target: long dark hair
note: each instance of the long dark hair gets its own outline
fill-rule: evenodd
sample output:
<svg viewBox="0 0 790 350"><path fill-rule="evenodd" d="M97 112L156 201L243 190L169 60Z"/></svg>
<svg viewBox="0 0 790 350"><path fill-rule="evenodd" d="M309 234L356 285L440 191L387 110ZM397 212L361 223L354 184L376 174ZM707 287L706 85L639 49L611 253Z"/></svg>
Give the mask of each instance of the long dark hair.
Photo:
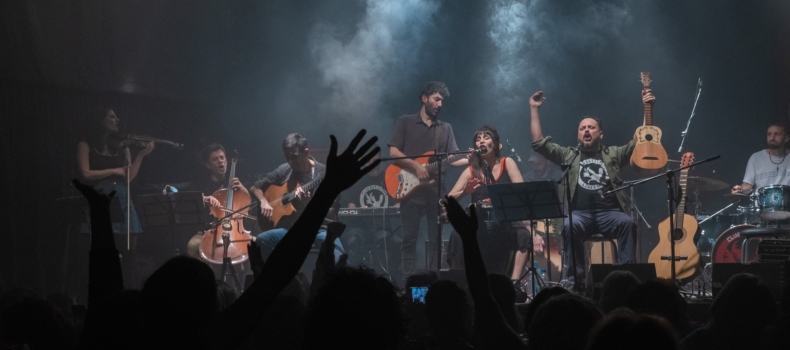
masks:
<svg viewBox="0 0 790 350"><path fill-rule="evenodd" d="M113 108L106 106L97 106L89 111L85 116L84 129L85 131L83 139L89 146L91 148L98 152L102 152L105 146L105 144L110 152L116 152L118 149L114 142L106 142L110 139L110 135L107 135L107 139L104 138L106 131L103 126L104 120L109 112L113 110Z"/></svg>
<svg viewBox="0 0 790 350"><path fill-rule="evenodd" d="M497 162L501 157L500 139L496 129L490 126L483 126L475 132L472 141L473 145L475 145L476 140L479 135L488 135L493 140L493 149ZM484 170L486 166L486 162L482 158L480 154L474 153L470 158L469 163L472 167L473 174L476 178L485 179ZM491 164L488 166L492 167L495 165Z"/></svg>

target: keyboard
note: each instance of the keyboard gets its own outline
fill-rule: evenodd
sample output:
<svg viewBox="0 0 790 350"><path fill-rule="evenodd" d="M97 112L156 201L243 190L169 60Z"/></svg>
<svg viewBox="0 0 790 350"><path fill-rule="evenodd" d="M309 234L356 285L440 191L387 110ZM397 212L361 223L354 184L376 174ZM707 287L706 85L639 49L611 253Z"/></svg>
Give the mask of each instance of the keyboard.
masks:
<svg viewBox="0 0 790 350"><path fill-rule="evenodd" d="M340 208L338 212L338 217L370 217L393 216L400 215L399 207L393 207L363 208Z"/></svg>

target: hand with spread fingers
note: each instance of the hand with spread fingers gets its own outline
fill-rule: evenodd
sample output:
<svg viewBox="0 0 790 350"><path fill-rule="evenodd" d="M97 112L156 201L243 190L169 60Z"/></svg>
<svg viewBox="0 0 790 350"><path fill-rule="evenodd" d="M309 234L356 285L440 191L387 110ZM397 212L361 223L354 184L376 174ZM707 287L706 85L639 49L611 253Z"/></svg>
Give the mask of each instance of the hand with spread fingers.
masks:
<svg viewBox="0 0 790 350"><path fill-rule="evenodd" d="M477 215L474 204L470 204L468 214L463 209L456 199L452 197L446 197L443 203L447 210L447 215L450 222L453 227L463 240L473 237L476 238L478 223Z"/></svg>
<svg viewBox="0 0 790 350"><path fill-rule="evenodd" d="M330 151L328 156L326 165L327 167L325 177L321 187L327 187L331 186L332 191L339 193L350 187L368 172L376 167L380 162L380 158L367 165L365 164L380 152L379 146L371 149L378 139L375 135L357 149L358 145L366 134L366 130L362 129L353 139L343 153L337 155L338 143L334 135L330 135L331 142Z"/></svg>

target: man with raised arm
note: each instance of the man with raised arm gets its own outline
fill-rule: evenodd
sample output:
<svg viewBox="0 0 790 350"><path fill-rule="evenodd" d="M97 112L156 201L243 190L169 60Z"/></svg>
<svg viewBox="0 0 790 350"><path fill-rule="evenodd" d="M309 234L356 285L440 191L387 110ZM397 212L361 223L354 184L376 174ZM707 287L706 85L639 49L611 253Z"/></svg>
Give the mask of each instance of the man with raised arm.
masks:
<svg viewBox="0 0 790 350"><path fill-rule="evenodd" d="M572 242L569 236L569 223L566 217L562 235L564 242L564 265L569 266L575 262L575 274L565 268L563 272L577 290L585 290L585 255L583 249L583 242L595 233L617 240L619 263L635 263L636 239L637 227L632 218L623 211L630 205L624 192L619 192L614 195L602 196L604 192L622 185L621 167L630 163L630 158L636 143L632 140L623 146L606 146L601 143L604 137L601 119L587 116L583 117L577 129L578 148L560 146L552 142L550 136L543 136L539 114L539 109L546 99L542 90L538 91L529 98L531 117L531 133L533 150L557 165L569 163L568 181L574 185L563 182L561 194L566 199L565 191L570 190L571 203L567 210L572 210L573 229ZM652 103L656 100L650 89L643 91L643 103Z"/></svg>

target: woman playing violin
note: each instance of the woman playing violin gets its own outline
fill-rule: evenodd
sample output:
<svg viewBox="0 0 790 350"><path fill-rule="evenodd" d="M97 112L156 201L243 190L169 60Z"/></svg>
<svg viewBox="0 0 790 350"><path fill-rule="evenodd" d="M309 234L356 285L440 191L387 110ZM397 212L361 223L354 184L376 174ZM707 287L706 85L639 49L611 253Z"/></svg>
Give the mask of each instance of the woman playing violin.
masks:
<svg viewBox="0 0 790 350"><path fill-rule="evenodd" d="M94 109L88 116L88 129L85 135L77 144L77 162L80 173L89 184L105 193L116 192L115 196L120 202L121 210L124 214L122 218L117 218L113 224L116 241L116 245L121 253L124 275L124 284L126 288L136 288L135 273L136 257L135 259L136 238L134 234L142 232L142 228L133 204L130 205L129 232L133 234L130 239L130 249L124 249L127 245L127 234L126 206L128 193L126 187L127 175L130 181L135 178L140 168L143 158L152 152L154 148L153 142L149 142L145 148L139 151L132 162L129 148L122 148L122 141L118 135L120 120L112 109L103 107Z"/></svg>

